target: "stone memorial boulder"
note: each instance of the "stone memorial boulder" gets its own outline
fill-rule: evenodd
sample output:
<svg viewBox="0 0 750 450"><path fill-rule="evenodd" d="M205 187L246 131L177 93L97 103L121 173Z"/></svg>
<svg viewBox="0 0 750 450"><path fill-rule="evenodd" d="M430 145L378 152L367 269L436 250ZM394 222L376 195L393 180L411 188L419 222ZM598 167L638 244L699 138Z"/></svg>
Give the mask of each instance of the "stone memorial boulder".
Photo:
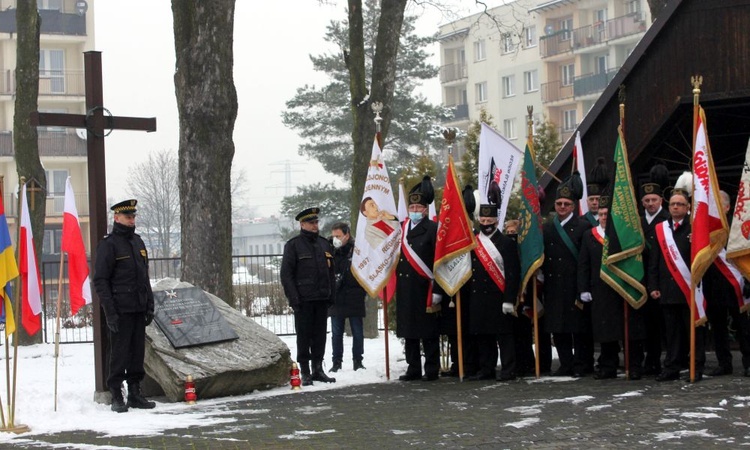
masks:
<svg viewBox="0 0 750 450"><path fill-rule="evenodd" d="M184 384L188 375L193 377L198 399L202 399L245 394L258 390L268 389L288 384L292 362L289 347L273 333L242 314L214 295L205 293L238 338L226 341L180 348L175 348L155 320L146 330L146 343L145 366L147 377L144 388L147 395L158 395L162 393L172 401L182 401L184 397ZM178 289L193 288L191 284L174 279L162 279L153 288L155 295L160 291L173 291Z"/></svg>

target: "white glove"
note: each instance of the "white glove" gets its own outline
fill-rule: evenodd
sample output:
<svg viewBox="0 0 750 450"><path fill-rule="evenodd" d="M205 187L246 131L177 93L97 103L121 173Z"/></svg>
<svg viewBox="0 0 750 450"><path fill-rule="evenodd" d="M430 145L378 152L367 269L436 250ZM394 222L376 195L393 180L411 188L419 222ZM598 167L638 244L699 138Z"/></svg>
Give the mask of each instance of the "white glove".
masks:
<svg viewBox="0 0 750 450"><path fill-rule="evenodd" d="M442 299L442 295L433 293L432 296L432 305L434 306L440 304Z"/></svg>
<svg viewBox="0 0 750 450"><path fill-rule="evenodd" d="M592 296L590 292L584 292L580 294L580 300L585 303L591 302L592 300Z"/></svg>
<svg viewBox="0 0 750 450"><path fill-rule="evenodd" d="M539 271L536 278L539 282L544 283L544 276L543 272Z"/></svg>
<svg viewBox="0 0 750 450"><path fill-rule="evenodd" d="M505 303L505 301L502 305L502 313L505 314L509 314L513 313L514 309L514 305L511 303Z"/></svg>

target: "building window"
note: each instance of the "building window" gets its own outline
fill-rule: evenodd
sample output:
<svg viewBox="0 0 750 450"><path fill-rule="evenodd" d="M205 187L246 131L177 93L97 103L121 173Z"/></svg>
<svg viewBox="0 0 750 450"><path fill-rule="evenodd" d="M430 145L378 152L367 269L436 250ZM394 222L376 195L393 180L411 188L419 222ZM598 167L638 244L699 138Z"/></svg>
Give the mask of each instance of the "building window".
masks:
<svg viewBox="0 0 750 450"><path fill-rule="evenodd" d="M54 49L40 49L39 73L40 83L40 94L59 94L65 92L65 54L64 50Z"/></svg>
<svg viewBox="0 0 750 450"><path fill-rule="evenodd" d="M608 69L608 55L601 55L594 58L595 65L594 72L597 74L606 74Z"/></svg>
<svg viewBox="0 0 750 450"><path fill-rule="evenodd" d="M503 53L505 54L514 52L516 49L516 45L514 41L514 37L513 34L509 33L505 33L503 36Z"/></svg>
<svg viewBox="0 0 750 450"><path fill-rule="evenodd" d="M565 30L565 32L561 33L560 40L563 41L567 41L571 39L571 31L573 28L573 18L567 18L558 22L559 30Z"/></svg>
<svg viewBox="0 0 750 450"><path fill-rule="evenodd" d="M631 0L626 3L626 14L636 14L640 13L640 0Z"/></svg>
<svg viewBox="0 0 750 450"><path fill-rule="evenodd" d="M487 89L487 85L486 81L481 83L477 83L475 86L476 94L476 103L480 103L487 102L487 94L488 96Z"/></svg>
<svg viewBox="0 0 750 450"><path fill-rule="evenodd" d="M474 53L475 61L482 61L486 59L485 42L485 40L479 40L474 42Z"/></svg>
<svg viewBox="0 0 750 450"><path fill-rule="evenodd" d="M503 122L503 126L504 136L508 139L517 139L516 132L516 118L512 119L505 119Z"/></svg>
<svg viewBox="0 0 750 450"><path fill-rule="evenodd" d="M536 26L532 26L525 27L524 32L524 44L525 48L537 47L537 43Z"/></svg>
<svg viewBox="0 0 750 450"><path fill-rule="evenodd" d="M577 124L576 117L576 110L567 110L563 111L563 131L571 131L575 129Z"/></svg>
<svg viewBox="0 0 750 450"><path fill-rule="evenodd" d="M63 10L62 5L63 7L63 0L37 0L37 8L40 10L56 10L61 11Z"/></svg>
<svg viewBox="0 0 750 450"><path fill-rule="evenodd" d="M538 91L539 90L538 75L538 70L532 70L524 72L524 90L526 93Z"/></svg>
<svg viewBox="0 0 750 450"><path fill-rule="evenodd" d="M62 229L58 228L56 229L45 229L44 233L43 254L48 255L59 255L61 250Z"/></svg>
<svg viewBox="0 0 750 450"><path fill-rule="evenodd" d="M564 86L568 86L573 84L575 75L575 64L569 64L561 66L561 84Z"/></svg>
<svg viewBox="0 0 750 450"><path fill-rule="evenodd" d="M514 83L515 85L514 75L507 76L503 77L502 76L503 96L506 97L510 97L515 95L515 88Z"/></svg>

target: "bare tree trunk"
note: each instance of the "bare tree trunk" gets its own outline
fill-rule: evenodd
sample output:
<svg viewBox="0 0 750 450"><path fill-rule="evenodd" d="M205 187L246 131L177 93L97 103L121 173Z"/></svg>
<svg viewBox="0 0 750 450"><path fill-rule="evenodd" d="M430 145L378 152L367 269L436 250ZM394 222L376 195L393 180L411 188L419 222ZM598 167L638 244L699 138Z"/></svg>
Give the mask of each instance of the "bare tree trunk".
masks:
<svg viewBox="0 0 750 450"><path fill-rule="evenodd" d="M365 55L362 10L362 0L348 0L349 18L349 52L347 56L347 65L350 77L351 106L354 123L352 134L354 152L352 176L351 218L352 228L356 227L357 214L363 192L365 179L375 133L374 116L370 108L371 102L382 102L384 106L382 116L381 133L385 143L392 116L391 105L395 88L396 61L399 47L399 41L407 0L382 0L370 90L368 90L365 68ZM377 337L377 310L373 301L368 301L364 330L366 337Z"/></svg>
<svg viewBox="0 0 750 450"><path fill-rule="evenodd" d="M34 180L31 186L38 188L28 192L32 230L35 241L37 262L41 262L41 251L43 247L46 195L46 175L39 157L37 128L30 125L30 114L38 108L37 102L39 89L39 56L40 22L36 0L18 0L16 14L17 40L17 58L15 78L16 82L14 126L14 141L15 157L19 179L23 177L28 181ZM41 342L42 333L38 333L34 336L28 336L19 322L19 343L23 345ZM5 192L14 192L16 187L12 187Z"/></svg>
<svg viewBox="0 0 750 450"><path fill-rule="evenodd" d="M176 57L175 84L180 126L179 157L179 175L181 223L182 279L216 295L229 303L233 304L231 253L231 167L234 154L233 132L237 111L237 96L233 79L233 37L235 0L172 0Z"/></svg>

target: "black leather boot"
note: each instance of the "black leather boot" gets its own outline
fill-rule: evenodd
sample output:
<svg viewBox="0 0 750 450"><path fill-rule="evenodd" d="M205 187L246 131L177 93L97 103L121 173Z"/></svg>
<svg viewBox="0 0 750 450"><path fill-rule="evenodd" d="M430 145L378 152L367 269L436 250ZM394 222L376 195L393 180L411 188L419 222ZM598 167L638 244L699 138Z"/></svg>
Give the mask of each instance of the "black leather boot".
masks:
<svg viewBox="0 0 750 450"><path fill-rule="evenodd" d="M309 386L313 385L313 381L311 375L310 369L309 362L300 362L299 364L301 372L302 386Z"/></svg>
<svg viewBox="0 0 750 450"><path fill-rule="evenodd" d="M110 388L110 390L112 397L111 410L118 413L128 412L128 406L125 404L121 387L120 389Z"/></svg>
<svg viewBox="0 0 750 450"><path fill-rule="evenodd" d="M353 370L366 369L363 365L362 363L362 359L354 359L353 362Z"/></svg>
<svg viewBox="0 0 750 450"><path fill-rule="evenodd" d="M128 382L128 388L127 407L139 409L153 409L155 406L155 402L149 401L143 396L141 392L140 385L138 382Z"/></svg>
<svg viewBox="0 0 750 450"><path fill-rule="evenodd" d="M333 364L331 370L330 368L330 372L336 372L342 369L342 361L338 360L340 361L333 361Z"/></svg>
<svg viewBox="0 0 750 450"><path fill-rule="evenodd" d="M313 364L312 380L317 381L328 383L332 383L336 382L336 379L328 376L324 373L322 366L322 361L314 361Z"/></svg>

